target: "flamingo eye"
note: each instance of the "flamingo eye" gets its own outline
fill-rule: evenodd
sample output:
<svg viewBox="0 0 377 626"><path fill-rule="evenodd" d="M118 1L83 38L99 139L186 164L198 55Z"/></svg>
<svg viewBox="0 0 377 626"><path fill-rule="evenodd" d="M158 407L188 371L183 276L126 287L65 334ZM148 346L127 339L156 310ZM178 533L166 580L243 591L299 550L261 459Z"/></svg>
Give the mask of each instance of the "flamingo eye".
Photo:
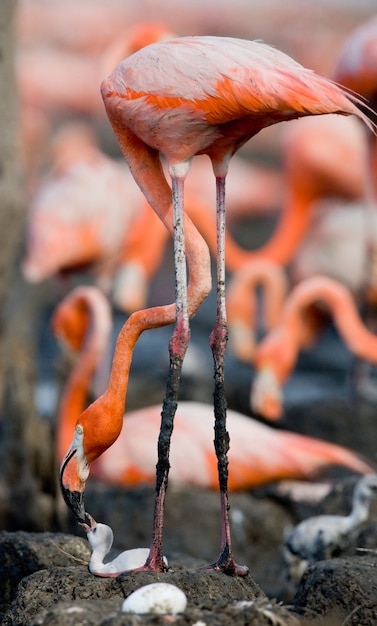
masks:
<svg viewBox="0 0 377 626"><path fill-rule="evenodd" d="M76 427L76 433L80 435L83 434L84 430L85 429L81 426L83 425L77 424Z"/></svg>

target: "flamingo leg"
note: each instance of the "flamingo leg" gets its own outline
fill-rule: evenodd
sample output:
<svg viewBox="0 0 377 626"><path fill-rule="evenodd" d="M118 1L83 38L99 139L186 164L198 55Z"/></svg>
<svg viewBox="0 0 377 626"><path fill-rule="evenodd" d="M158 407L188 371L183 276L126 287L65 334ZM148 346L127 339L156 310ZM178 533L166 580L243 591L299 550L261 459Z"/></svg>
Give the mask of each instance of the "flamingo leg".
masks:
<svg viewBox="0 0 377 626"><path fill-rule="evenodd" d="M173 214L174 220L174 248L175 272L176 321L174 330L169 344L170 364L165 396L162 409L160 432L158 442L158 460L156 468L156 492L152 540L149 556L143 569L151 569L155 571L166 571L166 566L163 559L163 523L165 496L168 483L170 443L174 424L174 417L176 412L183 360L187 349L190 337L187 292L187 282L186 259L184 229L184 178L172 177Z"/></svg>
<svg viewBox="0 0 377 626"><path fill-rule="evenodd" d="M215 382L214 397L215 427L215 437L214 442L218 463L218 471L221 507L221 550L220 555L216 562L204 568L219 570L227 574L245 576L249 571L247 567L237 565L232 552L229 513L230 508L228 494L228 466L229 434L226 428L226 417L227 405L224 384L224 362L227 339L227 326L225 288L225 176L216 176L217 235L217 310L215 326L210 337L210 343L214 361L214 378Z"/></svg>

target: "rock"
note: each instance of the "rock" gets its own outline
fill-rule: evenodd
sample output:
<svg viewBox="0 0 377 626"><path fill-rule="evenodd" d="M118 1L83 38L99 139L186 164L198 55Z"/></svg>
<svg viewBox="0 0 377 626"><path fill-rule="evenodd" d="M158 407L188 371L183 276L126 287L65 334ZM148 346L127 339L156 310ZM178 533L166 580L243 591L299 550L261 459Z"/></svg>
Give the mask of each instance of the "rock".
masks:
<svg viewBox="0 0 377 626"><path fill-rule="evenodd" d="M112 625L112 616L120 615L123 601L134 591L147 584L158 582L166 582L180 588L186 594L189 605L211 611L215 610L218 603L229 603L236 599L250 599L265 598L264 594L250 576L242 577L232 577L214 572L178 569L161 574L146 572L139 572L135 574L125 574L117 578L94 577L85 566L71 567L55 567L39 571L23 579L20 583L13 603L3 620L3 626L18 626L23 623L44 626L55 624L65 626L81 623L97 625L103 624L105 617L107 626ZM93 614L92 602L97 606L97 612ZM131 621L121 621L125 624L136 623ZM72 616L77 621L71 621Z"/></svg>
<svg viewBox="0 0 377 626"><path fill-rule="evenodd" d="M0 535L0 619L13 599L20 581L25 577L39 570L54 566L65 566L72 565L78 562L87 563L90 557L90 550L87 542L78 537L61 533L28 533L20 531L14 533L3 531Z"/></svg>
<svg viewBox="0 0 377 626"><path fill-rule="evenodd" d="M370 626L377 623L377 581L376 577L377 557L377 552L370 551L361 556L321 561L310 567L302 579L294 600L294 605L297 610L304 608L304 612L312 617L319 616L340 620L330 623L339 624L348 623L360 626Z"/></svg>

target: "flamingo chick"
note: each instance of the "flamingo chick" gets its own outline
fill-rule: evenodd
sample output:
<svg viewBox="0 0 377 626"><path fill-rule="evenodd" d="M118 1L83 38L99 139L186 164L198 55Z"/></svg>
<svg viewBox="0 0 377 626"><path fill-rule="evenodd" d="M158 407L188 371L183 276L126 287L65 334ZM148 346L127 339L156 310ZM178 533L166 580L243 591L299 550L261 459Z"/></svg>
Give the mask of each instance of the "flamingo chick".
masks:
<svg viewBox="0 0 377 626"><path fill-rule="evenodd" d="M145 562L149 554L149 548L137 548L124 551L112 560L104 563L104 559L111 549L113 542L113 532L110 526L97 522L91 517L91 525L82 524L87 534L88 540L92 549L92 554L89 563L89 569L92 574L103 577L116 577L125 571L141 567ZM168 562L164 555L164 561L167 568Z"/></svg>
<svg viewBox="0 0 377 626"><path fill-rule="evenodd" d="M358 99L346 93L333 83L304 68L283 53L262 43L231 38L207 36L179 38L146 46L120 63L102 83L101 90L108 116L123 153L138 184L152 207L174 237L176 321L170 344L170 371L163 405L156 479L155 522L150 555L145 568L163 570L162 551L163 511L169 471L169 449L177 403L181 371L190 336L189 319L208 295L211 283L208 248L184 213L184 182L194 155L207 154L211 160L216 181L217 251L217 317L210 341L214 359L215 377L215 446L218 460L221 507L221 543L219 559L209 567L229 574L246 575L248 570L235 564L231 543L227 485L229 436L226 430L226 402L224 390L224 356L227 333L225 302L225 181L230 161L237 150L262 129L276 123L301 117L329 113L354 114L372 127L371 121L357 108ZM165 156L172 183L172 190L163 174L159 152ZM186 250L192 291L187 293Z"/></svg>
<svg viewBox="0 0 377 626"><path fill-rule="evenodd" d="M334 515L323 515L312 517L302 521L290 532L285 541L284 556L288 571L289 578L295 585L299 583L308 566L318 561L338 556L354 542L368 517L371 499L377 497L377 474L372 474L361 477L354 490L352 510L348 516Z"/></svg>

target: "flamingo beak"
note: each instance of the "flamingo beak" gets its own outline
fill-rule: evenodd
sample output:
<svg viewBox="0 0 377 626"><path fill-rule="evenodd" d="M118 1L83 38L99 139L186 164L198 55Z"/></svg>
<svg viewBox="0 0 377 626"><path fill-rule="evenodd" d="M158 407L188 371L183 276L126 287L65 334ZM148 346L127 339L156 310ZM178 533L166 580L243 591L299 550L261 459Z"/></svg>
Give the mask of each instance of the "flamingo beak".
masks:
<svg viewBox="0 0 377 626"><path fill-rule="evenodd" d="M77 447L71 446L62 462L59 474L59 482L62 495L66 504L80 524L87 525L91 528L93 518L85 511L84 500L84 495L86 480L80 479L79 468L77 458Z"/></svg>

